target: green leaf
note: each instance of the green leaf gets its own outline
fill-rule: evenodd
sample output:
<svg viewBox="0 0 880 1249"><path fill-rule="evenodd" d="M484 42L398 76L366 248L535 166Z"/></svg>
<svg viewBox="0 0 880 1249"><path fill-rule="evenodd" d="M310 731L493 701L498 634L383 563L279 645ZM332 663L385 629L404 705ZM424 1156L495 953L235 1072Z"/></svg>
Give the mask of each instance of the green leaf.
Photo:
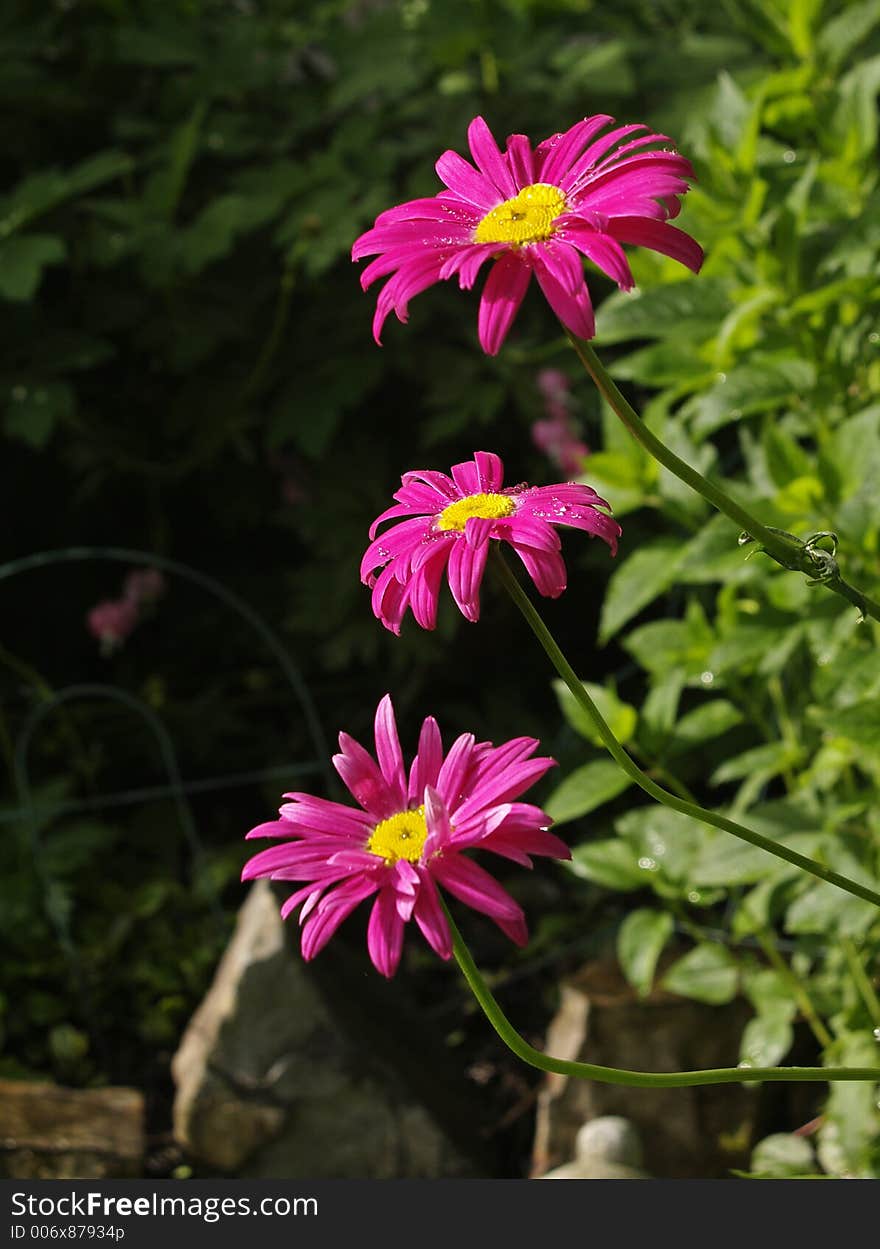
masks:
<svg viewBox="0 0 880 1249"><path fill-rule="evenodd" d="M870 750L880 747L880 702L874 697L840 709L815 711L815 719L827 733L842 736Z"/></svg>
<svg viewBox="0 0 880 1249"><path fill-rule="evenodd" d="M646 997L650 991L658 959L674 930L673 916L668 912L643 907L629 914L619 930L617 938L617 954L627 980L637 991L640 997Z"/></svg>
<svg viewBox="0 0 880 1249"><path fill-rule="evenodd" d="M704 340L729 309L728 282L714 278L707 278L697 282L681 282L628 292L616 292L602 302L597 314L597 340L606 344L644 338L686 337L700 341Z"/></svg>
<svg viewBox="0 0 880 1249"><path fill-rule="evenodd" d="M629 62L630 47L625 39L608 39L596 42L573 39L564 41L552 60L552 65L564 82L564 91L569 92L591 91L606 96L626 96L634 92L636 82L633 70Z"/></svg>
<svg viewBox="0 0 880 1249"><path fill-rule="evenodd" d="M638 716L635 708L621 700L614 689L582 681L583 688L595 704L600 714L620 743L625 744L631 739L636 728ZM576 700L567 685L560 679L555 679L552 683L561 711L570 725L583 737L596 746L603 746L604 742L597 730L592 719Z"/></svg>
<svg viewBox="0 0 880 1249"><path fill-rule="evenodd" d="M599 759L591 761L577 769L562 781L544 805L547 812L557 824L583 816L616 797L634 783L613 760Z"/></svg>
<svg viewBox="0 0 880 1249"><path fill-rule="evenodd" d="M648 874L646 882L655 886L674 886L688 889L694 859L709 829L703 823L672 809L655 803L633 809L615 820L616 831L630 843L641 866Z"/></svg>
<svg viewBox="0 0 880 1249"><path fill-rule="evenodd" d="M51 169L41 171L21 181L3 201L4 220L0 224L0 233L8 233L19 229L29 221L55 208L71 197L83 194L132 170L133 162L127 154L114 150L97 153L74 167L65 170Z"/></svg>
<svg viewBox="0 0 880 1249"><path fill-rule="evenodd" d="M54 1059L63 1065L74 1064L86 1056L89 1050L89 1040L87 1036L69 1023L65 1023L54 1026L49 1032L49 1047Z"/></svg>
<svg viewBox="0 0 880 1249"><path fill-rule="evenodd" d="M832 70L843 65L850 53L858 47L880 21L880 0L866 0L862 3L849 3L825 25L819 33L816 43L817 50Z"/></svg>
<svg viewBox="0 0 880 1249"><path fill-rule="evenodd" d="M736 994L739 974L736 961L726 947L714 944L702 943L689 952L669 969L663 980L663 987L672 993L710 1004L718 1005L731 1001Z"/></svg>
<svg viewBox="0 0 880 1249"><path fill-rule="evenodd" d="M707 886L732 886L756 883L769 875L779 879L788 874L798 874L799 869L763 850L719 830L702 848L693 866L692 872L694 883ZM813 855L824 837L820 832L806 832L774 838L780 843L807 856ZM757 808L751 808L746 821L753 830L769 835L756 816Z"/></svg>
<svg viewBox="0 0 880 1249"><path fill-rule="evenodd" d="M878 131L876 98L880 85L880 56L875 56L859 63L839 81L837 92L839 102L831 120L830 134L842 147L842 155L851 162L866 157L876 147Z"/></svg>
<svg viewBox="0 0 880 1249"><path fill-rule="evenodd" d="M613 838L580 844L573 848L569 869L577 876L590 880L607 888L624 892L634 891L648 883L648 873L641 868L631 846L619 838Z"/></svg>
<svg viewBox="0 0 880 1249"><path fill-rule="evenodd" d="M703 704L682 717L674 727L674 735L668 749L669 755L674 755L690 749L696 748L708 741L720 736L743 721L743 713L733 704L725 699L719 698Z"/></svg>
<svg viewBox="0 0 880 1249"><path fill-rule="evenodd" d="M816 370L812 362L801 359L785 359L740 365L730 371L723 382L719 382L697 402L693 433L700 438L704 438L731 422L750 415L783 406L812 389L815 384Z"/></svg>
<svg viewBox="0 0 880 1249"><path fill-rule="evenodd" d="M62 878L69 876L107 851L115 839L115 831L111 826L86 819L82 819L52 830L44 839L42 853L44 869L48 876Z"/></svg>
<svg viewBox="0 0 880 1249"><path fill-rule="evenodd" d="M17 384L10 389L4 419L4 429L7 435L25 443L37 450L42 449L48 441L58 422L71 415L75 407L75 397L72 388L66 383L53 383L32 387Z"/></svg>
<svg viewBox="0 0 880 1249"><path fill-rule="evenodd" d="M733 913L730 923L731 936L736 940L749 936L771 927L784 903L784 894L789 888L782 876L772 875L762 879L742 896Z"/></svg>
<svg viewBox="0 0 880 1249"><path fill-rule="evenodd" d="M757 1175L783 1179L818 1172L812 1148L807 1139L786 1133L776 1133L766 1137L756 1145L751 1155L750 1166L751 1172Z"/></svg>
<svg viewBox="0 0 880 1249"><path fill-rule="evenodd" d="M718 82L710 113L710 120L719 139L729 151L735 150L745 136L753 111L753 107L748 98L728 72L722 71L718 77Z"/></svg>
<svg viewBox="0 0 880 1249"><path fill-rule="evenodd" d="M228 254L239 235L251 231L264 224L276 214L280 206L280 199L277 195L265 194L259 197L236 194L225 194L213 200L186 231L183 240L183 259L187 272L198 273L210 263Z"/></svg>
<svg viewBox="0 0 880 1249"><path fill-rule="evenodd" d="M592 454L589 460L589 480L591 485L609 504L615 516L619 517L642 506L649 489L649 483L644 457L636 457L616 451L605 451Z"/></svg>
<svg viewBox="0 0 880 1249"><path fill-rule="evenodd" d="M742 1035L740 1047L740 1065L755 1068L777 1066L790 1050L793 1040L792 1023L780 1012L773 1012L766 1014L759 1014L747 1023Z"/></svg>
<svg viewBox="0 0 880 1249"><path fill-rule="evenodd" d="M813 460L792 437L781 429L776 421L770 419L766 424L762 434L762 443L768 469L775 484L780 488L788 485L795 479L809 475L813 466Z"/></svg>
<svg viewBox="0 0 880 1249"><path fill-rule="evenodd" d="M610 371L616 379L637 383L656 388L672 385L678 386L689 381L693 383L699 379L713 380L714 374L698 351L679 339L662 341L637 350L615 361Z"/></svg>
<svg viewBox="0 0 880 1249"><path fill-rule="evenodd" d="M747 580L757 575L755 566L746 561L746 553L738 544L739 531L726 516L718 515L709 520L685 546L679 562L679 575L681 580L689 584L703 584L718 581L726 582Z"/></svg>
<svg viewBox="0 0 880 1249"><path fill-rule="evenodd" d="M7 299L22 302L29 301L37 291L45 266L62 262L66 256L66 248L62 239L53 235L33 234L8 238L0 242L0 294Z"/></svg>
<svg viewBox="0 0 880 1249"><path fill-rule="evenodd" d="M699 679L704 671L709 670L708 658L714 639L711 629L706 622L691 613L685 620L661 620L637 628L625 638L624 647L644 668L660 679L672 672L678 672L681 676Z"/></svg>
<svg viewBox="0 0 880 1249"><path fill-rule="evenodd" d="M710 779L713 786L740 779L759 775L764 779L770 779L786 769L797 757L786 743L777 741L750 749L726 761L715 770Z"/></svg>
<svg viewBox="0 0 880 1249"><path fill-rule="evenodd" d="M613 574L603 603L599 632L600 640L606 643L621 627L674 583L681 558L681 545L672 539L664 539L638 549Z"/></svg>
<svg viewBox="0 0 880 1249"><path fill-rule="evenodd" d="M785 916L785 930L793 934L811 934L824 935L836 933L842 936L861 936L867 932L876 918L876 908L873 904L843 892L840 888L828 882L820 881L812 886L792 903ZM875 889L879 883L862 870L850 877Z"/></svg>
<svg viewBox="0 0 880 1249"><path fill-rule="evenodd" d="M759 1015L778 1015L789 1021L793 1019L797 1012L796 1004L790 995L790 987L783 974L771 968L761 967L757 970L745 972L743 983L744 991Z"/></svg>
<svg viewBox="0 0 880 1249"><path fill-rule="evenodd" d="M819 1132L819 1156L824 1167L833 1174L842 1174L859 1177L877 1177L871 1155L876 1149L876 1142L880 1129L880 1109L877 1104L877 1084L833 1081L825 1108L826 1120ZM844 1032L825 1053L824 1062L829 1065L878 1067L878 1084L880 1084L880 1067L877 1043L869 1032Z"/></svg>

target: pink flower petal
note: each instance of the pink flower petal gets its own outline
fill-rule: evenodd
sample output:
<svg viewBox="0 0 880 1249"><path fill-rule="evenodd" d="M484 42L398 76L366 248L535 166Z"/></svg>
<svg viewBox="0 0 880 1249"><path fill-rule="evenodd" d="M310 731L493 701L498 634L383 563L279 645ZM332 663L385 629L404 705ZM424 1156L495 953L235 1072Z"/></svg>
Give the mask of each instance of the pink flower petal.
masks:
<svg viewBox="0 0 880 1249"><path fill-rule="evenodd" d="M440 769L437 780L436 788L447 808L454 813L461 802L466 778L473 758L475 741L473 734L461 734L453 744Z"/></svg>
<svg viewBox="0 0 880 1249"><path fill-rule="evenodd" d="M423 800L426 786L436 786L443 759L442 740L438 724L434 717L430 716L423 721L418 744L418 752L413 762L410 774L408 797L410 802Z"/></svg>
<svg viewBox="0 0 880 1249"><path fill-rule="evenodd" d="M603 234L573 221L561 228L560 236L572 244L618 285L621 290L628 291L635 285L628 261L618 242L607 234Z"/></svg>
<svg viewBox="0 0 880 1249"><path fill-rule="evenodd" d="M398 581L394 564L390 563L379 575L374 583L371 601L373 613L392 633L399 634L403 617L408 603L409 589Z"/></svg>
<svg viewBox="0 0 880 1249"><path fill-rule="evenodd" d="M390 695L385 695L379 703L375 718L375 743L379 766L391 796L395 811L403 809L406 803L406 776L393 708Z"/></svg>
<svg viewBox="0 0 880 1249"><path fill-rule="evenodd" d="M591 174L602 157L621 139L628 135L647 129L643 124L630 124L610 131L590 145L568 169L560 180L560 186L563 191L571 192L576 190L580 182Z"/></svg>
<svg viewBox="0 0 880 1249"><path fill-rule="evenodd" d="M413 916L418 926L431 948L444 960L448 960L452 954L452 939L447 920L442 908L436 886L429 872L421 870L421 885L413 912Z"/></svg>
<svg viewBox="0 0 880 1249"><path fill-rule="evenodd" d="M479 591L488 552L488 541L476 547L464 540L460 539L452 545L448 567L448 577L451 593L463 615L470 621L475 622L479 619L480 611Z"/></svg>
<svg viewBox="0 0 880 1249"><path fill-rule="evenodd" d="M360 743L342 731L339 735L340 753L333 756L332 761L338 773L351 794L369 814L379 820L389 817L400 809L396 790L389 785L373 758Z"/></svg>
<svg viewBox="0 0 880 1249"><path fill-rule="evenodd" d="M531 267L513 251L506 251L495 263L484 285L478 314L478 335L481 346L488 355L496 355L505 339L526 292L531 276Z"/></svg>
<svg viewBox="0 0 880 1249"><path fill-rule="evenodd" d="M607 125L613 123L613 117L601 114L578 121L563 134L556 135L542 143L538 148L541 158L539 181L555 185L559 184L590 139Z"/></svg>
<svg viewBox="0 0 880 1249"><path fill-rule="evenodd" d="M673 258L695 272L700 270L704 258L702 248L686 233L665 223L639 217L622 216L612 218L608 227L609 233L621 242L644 246Z"/></svg>
<svg viewBox="0 0 880 1249"><path fill-rule="evenodd" d="M519 189L510 170L509 164L498 148L486 122L480 115L473 119L468 129L468 141L471 152L477 165L498 190L500 200L512 198L516 195Z"/></svg>
<svg viewBox="0 0 880 1249"><path fill-rule="evenodd" d="M445 854L437 859L433 874L436 880L458 899L479 912L488 915L514 943L521 946L526 944L528 937L524 914L519 906L491 875L472 861L457 854Z"/></svg>
<svg viewBox="0 0 880 1249"><path fill-rule="evenodd" d="M567 585L567 572L564 562L557 552L540 551L514 542L514 549L519 557L540 594L546 597L557 598L563 593Z"/></svg>
<svg viewBox="0 0 880 1249"><path fill-rule="evenodd" d="M515 183L520 188L530 185L537 181L536 166L536 159L527 136L518 134L508 136L506 146L506 154L509 166Z"/></svg>
<svg viewBox="0 0 880 1249"><path fill-rule="evenodd" d="M436 172L445 185L463 200L481 209L485 214L508 197L501 193L491 180L476 170L456 152L448 150L435 163Z"/></svg>
<svg viewBox="0 0 880 1249"><path fill-rule="evenodd" d="M441 544L414 572L410 583L408 603L418 624L429 631L436 627L440 588L453 543L451 539Z"/></svg>
<svg viewBox="0 0 880 1249"><path fill-rule="evenodd" d="M471 244L462 247L449 256L440 270L439 279L446 280L458 273L460 289L472 289L482 265L497 251L497 244Z"/></svg>
<svg viewBox="0 0 880 1249"><path fill-rule="evenodd" d="M383 888L374 902L370 915L367 932L367 945L371 960L378 971L387 978L391 978L396 972L402 952L405 924L397 912L395 894L391 888Z"/></svg>
<svg viewBox="0 0 880 1249"><path fill-rule="evenodd" d="M426 823L428 828L428 836L425 846L424 858L429 859L448 843L452 834L452 828L447 808L438 791L428 784L424 792L424 803Z"/></svg>
<svg viewBox="0 0 880 1249"><path fill-rule="evenodd" d="M374 879L361 879L339 886L320 901L305 923L302 931L301 946L303 956L306 961L313 959L327 943L342 923L361 901L375 893L380 884Z"/></svg>
<svg viewBox="0 0 880 1249"><path fill-rule="evenodd" d="M563 254L560 249L548 256L546 246L536 250L534 261L536 276L544 294L553 309L564 325L577 337L587 339L594 337L595 323L591 301L581 267L580 285L576 292L572 291L573 272L569 255L576 255L568 247Z"/></svg>

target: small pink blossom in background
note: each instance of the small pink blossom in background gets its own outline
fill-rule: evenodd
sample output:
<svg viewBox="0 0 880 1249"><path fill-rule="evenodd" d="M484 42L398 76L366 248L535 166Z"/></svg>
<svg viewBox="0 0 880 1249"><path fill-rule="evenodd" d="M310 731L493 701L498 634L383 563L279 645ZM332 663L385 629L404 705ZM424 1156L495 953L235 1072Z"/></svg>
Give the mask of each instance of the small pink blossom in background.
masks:
<svg viewBox="0 0 880 1249"><path fill-rule="evenodd" d="M583 471L584 461L590 452L586 444L581 441L571 412L570 383L567 375L556 369L544 369L539 372L536 379L538 389L544 400L546 419L535 421L531 429L533 443L568 477L573 477Z"/></svg>
<svg viewBox="0 0 880 1249"><path fill-rule="evenodd" d="M138 607L143 603L152 603L158 600L165 592L166 586L165 578L159 569L152 567L138 569L132 569L125 577L123 588L124 598Z"/></svg>
<svg viewBox="0 0 880 1249"><path fill-rule="evenodd" d="M567 374L557 369L549 368L539 370L536 379L537 388L543 399L547 415L552 418L569 415L571 382Z"/></svg>
<svg viewBox="0 0 880 1249"><path fill-rule="evenodd" d="M138 621L138 610L134 603L126 598L119 600L105 600L97 604L87 613L86 620L88 630L101 644L102 650L105 654L110 653L118 648L132 632Z"/></svg>
<svg viewBox="0 0 880 1249"><path fill-rule="evenodd" d="M141 617L142 609L151 607L166 591L166 580L161 571L155 567L131 568L123 580L121 599L115 600L103 600L87 613L86 621L89 632L100 641L103 654L110 654L121 646L137 625Z"/></svg>
<svg viewBox="0 0 880 1249"><path fill-rule="evenodd" d="M584 461L590 453L587 445L577 438L570 421L554 418L534 422L531 428L532 439L536 447L546 455L551 462L569 478L574 477L583 471Z"/></svg>
<svg viewBox="0 0 880 1249"><path fill-rule="evenodd" d="M388 279L378 295L373 331L377 344L386 318L393 311L401 323L407 321L409 300L435 283L457 276L462 289L472 289L483 263L493 262L482 293L478 317L479 342L486 354L497 355L534 275L548 303L566 328L582 339L594 337L595 320L581 260L585 257L625 291L635 285L622 244L640 245L669 256L697 272L702 264L703 251L691 237L666 223L680 212L680 200L694 175L691 163L668 146L670 140L638 123L610 129L615 119L596 114L532 147L526 135L510 135L502 153L482 116L474 118L467 131L473 165L452 150L441 155L434 168L446 188L433 196L411 201L384 211L352 247L352 260L375 256L360 277L364 290L381 277Z"/></svg>
<svg viewBox="0 0 880 1249"><path fill-rule="evenodd" d="M280 843L255 855L246 863L241 877L307 882L287 899L280 910L284 919L300 904L302 957L310 961L326 944L346 917L364 900L374 897L367 928L367 949L374 966L383 976L393 977L401 957L406 924L413 919L432 949L445 960L452 954L451 933L438 896L438 885L472 908L490 917L515 944L525 945L528 935L523 910L493 877L464 853L478 848L531 868L531 855L570 859L569 848L546 828L552 822L542 809L516 800L556 762L548 757L532 757L539 743L528 737L515 738L498 747L462 733L445 754L439 728L432 716L423 721L416 754L409 768L405 766L390 696L384 696L375 715L375 758L351 736L341 732L334 766L359 806L351 807L299 792L284 795L290 801L279 809L280 819L256 826L247 836L280 839Z"/></svg>
<svg viewBox="0 0 880 1249"><path fill-rule="evenodd" d="M567 575L556 526L571 526L603 539L615 555L621 528L604 510L609 506L591 487L573 482L536 488L524 484L503 488L503 463L494 453L476 452L472 460L452 466L451 476L427 469L404 473L401 488L392 496L398 501L379 516L370 528L371 541L361 563L361 580L372 588L372 608L379 621L396 634L408 607L422 628L435 628L440 586L445 572L453 598L468 621L479 620L480 591L490 540L506 541L513 547L540 594L556 598L566 589ZM378 527L391 519L399 522L377 536Z"/></svg>

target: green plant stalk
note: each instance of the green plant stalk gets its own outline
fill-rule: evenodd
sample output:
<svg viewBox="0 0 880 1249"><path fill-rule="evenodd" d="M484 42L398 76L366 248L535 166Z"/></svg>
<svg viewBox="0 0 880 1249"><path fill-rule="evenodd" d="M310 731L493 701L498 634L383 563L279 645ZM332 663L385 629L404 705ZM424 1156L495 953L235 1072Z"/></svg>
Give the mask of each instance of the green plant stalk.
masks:
<svg viewBox="0 0 880 1249"><path fill-rule="evenodd" d="M726 492L690 466L667 447L645 424L617 387L590 344L566 330L566 334L580 360L603 396L628 430L659 463L701 495L713 506L731 519L783 567L801 572L812 579L817 577L817 567L803 542L764 525ZM821 583L850 602L865 616L880 621L880 604L849 584L836 572L821 579Z"/></svg>
<svg viewBox="0 0 880 1249"><path fill-rule="evenodd" d="M854 981L871 1019L875 1025L880 1025L880 1001L872 983L866 972L860 956L851 938L842 938L842 947Z"/></svg>
<svg viewBox="0 0 880 1249"><path fill-rule="evenodd" d="M625 773L651 797L668 807L692 818L727 832L779 858L808 873L876 906L880 906L880 894L831 870L824 865L765 837L726 817L678 797L660 786L642 771L617 740L542 619L499 552L493 549L493 566L496 574L531 628L554 667L580 706L590 718L609 752Z"/></svg>
<svg viewBox="0 0 880 1249"><path fill-rule="evenodd" d="M825 1049L833 1043L833 1037L816 1011L808 992L797 976L778 950L771 934L764 930L758 930L755 935L768 960L774 968L787 983L803 1015L820 1045Z"/></svg>
<svg viewBox="0 0 880 1249"><path fill-rule="evenodd" d="M861 1081L880 1082L880 1068L800 1067L776 1067L764 1068L740 1067L657 1073L634 1071L557 1058L544 1054L527 1043L508 1020L483 978L444 903L444 908L453 940L453 952L460 969L482 1010L500 1038L517 1057L538 1069L570 1077L632 1087L657 1088L672 1088L731 1083Z"/></svg>

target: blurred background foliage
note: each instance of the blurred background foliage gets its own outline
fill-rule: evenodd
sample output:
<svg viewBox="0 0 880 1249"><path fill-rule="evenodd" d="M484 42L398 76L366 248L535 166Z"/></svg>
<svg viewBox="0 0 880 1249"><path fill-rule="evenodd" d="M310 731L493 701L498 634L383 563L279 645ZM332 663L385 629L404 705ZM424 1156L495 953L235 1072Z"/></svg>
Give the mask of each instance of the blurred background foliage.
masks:
<svg viewBox="0 0 880 1249"><path fill-rule="evenodd" d="M408 467L446 467L482 446L502 453L509 481L555 479L528 436L542 409L535 376L546 365L569 373L589 456L584 470L625 524L619 560L573 536L565 543L571 589L546 615L630 748L658 778L854 875L877 882L880 857L880 638L841 600L737 546L737 531L647 457L600 404L540 299L529 298L499 359L476 348L476 300L448 284L416 299L407 329L389 321L381 350L370 339L373 297L362 295L348 249L383 207L438 189L432 163L481 111L499 136L522 130L536 140L596 111L650 124L693 159L699 176L680 220L708 252L699 278L651 252L630 256L640 291L624 297L595 272L599 349L651 424L686 460L724 480L768 522L800 535L835 531L846 576L876 594L880 532L880 195L877 172L880 6L877 0L621 0L610 6L583 0L59 0L40 6L9 0L0 16L0 145L6 189L0 202L0 428L3 437L4 561L65 545L106 544L154 552L212 574L280 631L327 727L366 735L378 696L391 689L407 739L430 710L452 736L466 727L493 739L533 731L563 764L544 794L577 848L571 874L552 867L508 883L528 907L536 941L519 957L474 927L478 950L513 969L539 1028L561 975L604 933L638 991L647 992L664 949L678 952L663 974L668 989L714 1003L745 992L754 1007L740 1056L758 1066L783 1061L805 1020L828 1062L876 1061L878 920L869 907L642 800L601 754L509 606L487 588L481 625L469 626L446 603L436 635L406 627L397 641L375 622L356 573L368 526ZM77 1083L144 1082L162 1107L170 1052L209 977L240 896L241 834L275 807L283 779L140 803L25 826L9 817L21 798L21 736L54 691L78 679L126 688L162 720L183 778L215 778L318 761L322 749L262 640L177 578L143 624L114 655L101 655L83 620L91 605L116 593L123 569L98 561L50 567L2 581L2 749L8 766L0 854L0 927L5 948L0 1071ZM167 780L156 741L117 704L81 699L43 719L23 766L39 804L74 803ZM834 1089L816 1142L786 1136L755 1154L755 1171L879 1174L877 1090L856 1085Z"/></svg>

